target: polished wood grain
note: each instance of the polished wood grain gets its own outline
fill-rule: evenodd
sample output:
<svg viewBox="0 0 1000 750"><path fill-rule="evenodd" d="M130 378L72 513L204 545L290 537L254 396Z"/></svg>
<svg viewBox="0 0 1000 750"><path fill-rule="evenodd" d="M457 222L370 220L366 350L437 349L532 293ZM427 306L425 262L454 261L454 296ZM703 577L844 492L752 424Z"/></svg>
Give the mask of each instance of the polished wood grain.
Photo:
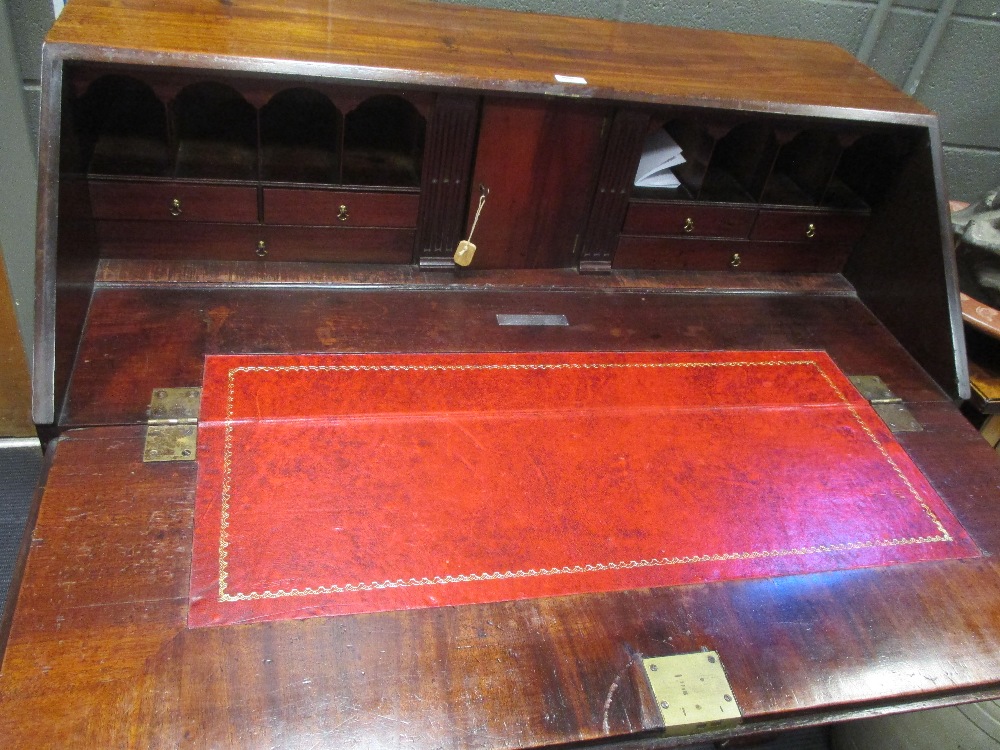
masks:
<svg viewBox="0 0 1000 750"><path fill-rule="evenodd" d="M698 292L683 294L649 287L612 293L607 287L546 292L486 282L447 290L438 285L380 290L360 285L336 289L250 288L179 289L170 284L129 289L101 288L94 297L64 417L65 426L144 422L150 392L156 387L191 386L200 383L204 354L254 352L577 350L827 349L848 373L880 374L903 399L946 400L857 299L847 295ZM497 313L545 313L566 315L570 326L539 328L501 327L496 322Z"/></svg>
<svg viewBox="0 0 1000 750"><path fill-rule="evenodd" d="M194 260L207 259L260 260L256 254L257 243L264 239L263 226L256 224L222 224L172 221L97 221L90 224L96 235L101 258L155 258L179 260Z"/></svg>
<svg viewBox="0 0 1000 750"><path fill-rule="evenodd" d="M255 186L213 185L185 182L143 182L130 180L110 181L90 179L89 184L90 201L93 218L113 220L155 220L173 222L200 222L250 223L258 221L257 190Z"/></svg>
<svg viewBox="0 0 1000 750"><path fill-rule="evenodd" d="M74 0L69 13L62 15L46 40L59 54L88 59L142 62L167 53L189 66L257 71L281 70L299 75L567 96L584 95L626 100L681 104L695 97L721 107L775 111L809 105L817 113L828 108L881 112L926 117L928 110L887 83L844 51L830 44L687 29L678 29L536 14L526 17L515 13L428 2L350 0L333 5L317 0L303 0L278 6L265 0L218 3L211 0ZM555 74L585 77L585 86L558 83Z"/></svg>
<svg viewBox="0 0 1000 750"><path fill-rule="evenodd" d="M188 222L132 221L98 221L95 228L102 257L119 259L214 260L253 260L261 263L274 261L293 262L374 263L410 263L415 231L403 228L267 226L258 224L223 224Z"/></svg>
<svg viewBox="0 0 1000 750"><path fill-rule="evenodd" d="M842 243L851 245L863 235L869 217L862 213L847 213L778 209L761 209L750 233L750 240L828 243Z"/></svg>
<svg viewBox="0 0 1000 750"><path fill-rule="evenodd" d="M413 228L417 225L418 206L420 198L418 191L404 192L384 192L352 191L298 187L294 188L263 187L264 223L316 226L362 227L390 227Z"/></svg>
<svg viewBox="0 0 1000 750"><path fill-rule="evenodd" d="M619 240L614 262L615 268L622 268L685 271L689 270L708 271L729 271L735 274L749 272L840 272L850 251L850 246L842 244L795 242L763 242L677 237L623 236Z"/></svg>
<svg viewBox="0 0 1000 750"><path fill-rule="evenodd" d="M703 237L723 237L739 239L748 239L758 213L756 207L725 205L708 205L691 202L678 202L633 200L629 204L628 211L621 232L628 235L665 235ZM759 239L790 239L786 238L762 237Z"/></svg>
<svg viewBox="0 0 1000 750"><path fill-rule="evenodd" d="M658 729L645 684L634 669L638 658L710 649L719 651L745 719L736 735L863 714L885 713L959 698L965 689L982 698L1000 695L1000 571L993 557L831 573L459 607L187 630L185 624L196 464L142 464L142 427L109 427L69 431L59 440L41 504L0 678L0 731L9 747L297 747L403 744L419 748L517 748L589 740L608 740L608 746L665 747L681 742L653 742ZM989 447L945 401L910 403L926 431L901 436L902 443L987 552L1000 550L993 505L999 466Z"/></svg>
<svg viewBox="0 0 1000 750"><path fill-rule="evenodd" d="M415 233L413 229L399 228L339 227L295 227L264 227L263 236L267 253L265 258L266 262L290 261L295 262L364 263L381 264L409 264L412 259Z"/></svg>
<svg viewBox="0 0 1000 750"><path fill-rule="evenodd" d="M521 100L491 99L484 102L469 202L467 231L471 231L483 190L489 191L472 240L478 246L472 268L553 268L573 266L587 220L597 176L594 168L602 152L607 109L595 105Z"/></svg>

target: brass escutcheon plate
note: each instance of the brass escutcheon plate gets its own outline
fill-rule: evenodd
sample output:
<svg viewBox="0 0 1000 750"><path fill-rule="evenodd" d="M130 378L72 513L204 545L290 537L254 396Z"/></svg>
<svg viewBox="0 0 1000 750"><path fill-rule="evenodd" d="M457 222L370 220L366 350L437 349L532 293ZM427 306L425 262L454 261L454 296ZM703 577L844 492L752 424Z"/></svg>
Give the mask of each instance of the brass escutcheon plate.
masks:
<svg viewBox="0 0 1000 750"><path fill-rule="evenodd" d="M701 652L643 659L643 667L656 701L667 735L682 735L734 726L741 721L741 713L717 652Z"/></svg>

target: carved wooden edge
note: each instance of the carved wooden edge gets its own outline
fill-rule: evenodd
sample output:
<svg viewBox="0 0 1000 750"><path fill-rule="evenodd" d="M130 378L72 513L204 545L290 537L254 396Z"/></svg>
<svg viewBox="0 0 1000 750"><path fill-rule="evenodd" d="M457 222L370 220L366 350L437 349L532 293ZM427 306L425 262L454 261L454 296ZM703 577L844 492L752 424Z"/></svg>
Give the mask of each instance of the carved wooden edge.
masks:
<svg viewBox="0 0 1000 750"><path fill-rule="evenodd" d="M462 234L469 187L468 183L475 146L478 115L478 99L470 96L442 96L438 98L430 126L423 167L415 246L415 260L423 268L454 268L452 257Z"/></svg>
<svg viewBox="0 0 1000 750"><path fill-rule="evenodd" d="M967 348L964 333L960 299L958 269L944 174L944 156L939 121L935 115L928 120L934 188L937 201L937 218L939 229L939 245L943 250L942 262L953 353L955 389L946 389L960 400L968 400L971 395L971 390Z"/></svg>
<svg viewBox="0 0 1000 750"><path fill-rule="evenodd" d="M613 121L598 181L597 191L584 232L579 261L579 271L584 272L609 272L612 266L617 237L625 220L632 183L641 155L643 144L650 118L648 112L629 110L619 110Z"/></svg>
<svg viewBox="0 0 1000 750"><path fill-rule="evenodd" d="M56 255L59 179L59 163L63 62L47 45L43 50L41 75L42 89L39 131L39 173L37 207L35 286L36 284L32 386L32 417L37 424L49 424L55 421L56 407L56 284Z"/></svg>
<svg viewBox="0 0 1000 750"><path fill-rule="evenodd" d="M611 268L605 276L582 275L574 269L510 269L502 270L465 269L455 266L450 257L441 257L439 267L451 269L448 274L408 265L336 264L309 262L275 262L263 265L253 261L171 261L136 259L103 259L99 265L96 282L100 289L121 289L166 286L173 289L228 288L364 288L374 290L397 289L472 290L482 289L547 291L584 290L689 293L716 293L856 296L853 287L840 275L825 273L739 273L708 271L670 272Z"/></svg>
<svg viewBox="0 0 1000 750"><path fill-rule="evenodd" d="M258 111L267 106L276 95L291 88L305 88L320 94L333 103L342 119L368 99L383 93L403 99L413 106L425 120L429 118L433 109L435 94L422 88L384 88L378 89L346 79L326 78L265 77L252 75L218 75L220 70L213 67L167 69L144 64L119 64L108 61L74 67L65 78L65 85L77 99L82 97L94 82L107 75L122 75L134 78L146 86L164 107L169 107L179 94L190 86L208 82L222 83L237 93ZM178 76L178 70L183 70L183 74Z"/></svg>

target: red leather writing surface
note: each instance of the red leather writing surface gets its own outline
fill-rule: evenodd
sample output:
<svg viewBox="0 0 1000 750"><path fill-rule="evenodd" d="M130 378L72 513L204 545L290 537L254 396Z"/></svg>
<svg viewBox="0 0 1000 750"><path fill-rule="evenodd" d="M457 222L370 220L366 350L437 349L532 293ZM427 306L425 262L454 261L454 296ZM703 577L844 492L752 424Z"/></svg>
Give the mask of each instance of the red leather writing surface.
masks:
<svg viewBox="0 0 1000 750"><path fill-rule="evenodd" d="M976 547L891 434L824 352L655 353L356 354L300 356L215 356L207 358L199 436L199 467L189 625L196 626L457 604L829 570L977 555Z"/></svg>

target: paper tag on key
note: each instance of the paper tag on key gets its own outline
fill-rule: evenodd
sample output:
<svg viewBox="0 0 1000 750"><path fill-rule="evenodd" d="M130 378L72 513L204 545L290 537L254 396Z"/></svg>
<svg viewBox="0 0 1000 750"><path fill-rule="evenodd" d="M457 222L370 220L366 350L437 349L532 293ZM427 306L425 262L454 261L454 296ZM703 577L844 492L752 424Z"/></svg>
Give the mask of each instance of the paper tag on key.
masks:
<svg viewBox="0 0 1000 750"><path fill-rule="evenodd" d="M454 261L457 265L465 267L469 266L473 259L474 254L476 250L476 245L467 240L463 240L458 243L454 256Z"/></svg>
<svg viewBox="0 0 1000 750"><path fill-rule="evenodd" d="M470 265L476 250L476 245L471 242L472 237L483 209L489 190L484 184L480 184L480 194L477 207L468 239L459 241L453 257L454 263L465 268Z"/></svg>

